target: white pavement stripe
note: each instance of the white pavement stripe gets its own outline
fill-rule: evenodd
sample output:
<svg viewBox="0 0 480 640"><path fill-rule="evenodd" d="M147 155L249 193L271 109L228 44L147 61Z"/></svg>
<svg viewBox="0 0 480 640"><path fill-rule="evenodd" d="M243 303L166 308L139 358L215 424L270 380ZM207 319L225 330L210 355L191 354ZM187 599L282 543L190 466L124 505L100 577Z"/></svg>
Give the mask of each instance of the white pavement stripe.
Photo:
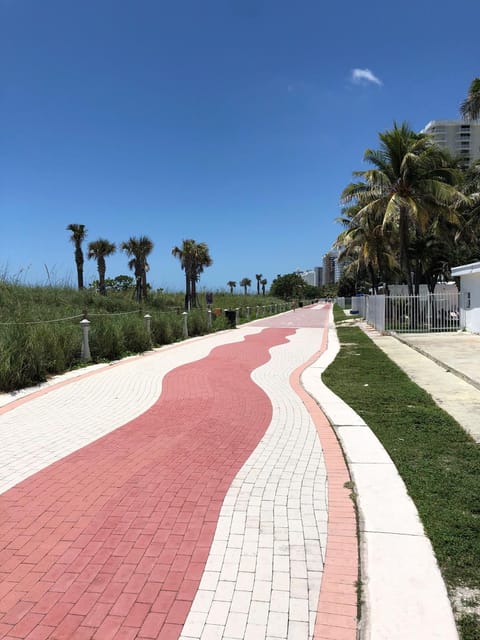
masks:
<svg viewBox="0 0 480 640"><path fill-rule="evenodd" d="M38 471L122 426L148 410L160 396L164 376L174 368L206 357L214 347L242 341L246 335L259 333L262 329L258 327L246 326L234 332L215 334L199 339L194 339L160 349L143 357L126 360L113 367L92 367L96 374L77 379L74 383L50 389L48 393L32 399L0 416L0 494ZM72 378L71 374L56 378L58 383ZM78 398L83 399L80 410Z"/></svg>
<svg viewBox="0 0 480 640"><path fill-rule="evenodd" d="M265 638L305 640L313 637L326 543L327 504L326 491L326 472L321 448L315 426L303 404L289 385L290 374L320 349L322 329L299 329L295 335L289 337L289 343L272 348L270 361L253 372L252 379L269 395L273 408L272 421L262 440L234 479L223 503L214 539L200 585L181 635L181 640L204 640L208 638Z"/></svg>

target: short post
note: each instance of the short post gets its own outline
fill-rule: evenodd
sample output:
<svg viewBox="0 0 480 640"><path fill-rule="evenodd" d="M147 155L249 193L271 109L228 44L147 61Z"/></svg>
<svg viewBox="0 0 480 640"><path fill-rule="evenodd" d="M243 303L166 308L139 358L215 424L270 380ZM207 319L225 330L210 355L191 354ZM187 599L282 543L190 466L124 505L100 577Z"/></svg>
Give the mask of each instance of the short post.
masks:
<svg viewBox="0 0 480 640"><path fill-rule="evenodd" d="M235 320L236 325L240 324L239 323L239 314L240 310L238 307L234 310L236 311Z"/></svg>
<svg viewBox="0 0 480 640"><path fill-rule="evenodd" d="M246 316L248 322L250 319L250 308L248 305L246 308Z"/></svg>
<svg viewBox="0 0 480 640"><path fill-rule="evenodd" d="M183 336L184 338L188 338L188 324L187 322L188 314L185 310L182 314L183 316Z"/></svg>
<svg viewBox="0 0 480 640"><path fill-rule="evenodd" d="M212 312L210 308L207 311L207 325L210 330L212 327Z"/></svg>
<svg viewBox="0 0 480 640"><path fill-rule="evenodd" d="M151 316L150 314L146 314L144 315L145 329L148 334L152 333L151 332Z"/></svg>
<svg viewBox="0 0 480 640"><path fill-rule="evenodd" d="M263 314L261 315L265 316L266 312L266 307L267 306L263 305Z"/></svg>
<svg viewBox="0 0 480 640"><path fill-rule="evenodd" d="M81 360L86 362L91 360L91 356L89 344L89 328L90 324L91 324L89 320L85 318L80 323L82 330L82 337L81 356Z"/></svg>
<svg viewBox="0 0 480 640"><path fill-rule="evenodd" d="M256 309L256 318L260 317L259 316L259 307L257 304Z"/></svg>

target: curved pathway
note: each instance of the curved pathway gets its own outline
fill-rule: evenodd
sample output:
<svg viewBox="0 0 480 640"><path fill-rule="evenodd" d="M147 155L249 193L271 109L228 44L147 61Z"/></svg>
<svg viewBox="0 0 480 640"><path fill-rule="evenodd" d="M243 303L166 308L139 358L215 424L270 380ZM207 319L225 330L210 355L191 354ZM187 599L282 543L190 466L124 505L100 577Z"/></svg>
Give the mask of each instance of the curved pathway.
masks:
<svg viewBox="0 0 480 640"><path fill-rule="evenodd" d="M5 406L0 413L0 435L5 446L0 454L0 492L0 638L54 639L113 638L298 638L355 638L344 618L315 626L328 534L345 536L345 530L335 531L327 521L327 475L313 407L293 387L289 377L319 351L328 316L326 309L307 309L252 323L237 330L193 340L81 376ZM352 595L355 587L348 576Z"/></svg>

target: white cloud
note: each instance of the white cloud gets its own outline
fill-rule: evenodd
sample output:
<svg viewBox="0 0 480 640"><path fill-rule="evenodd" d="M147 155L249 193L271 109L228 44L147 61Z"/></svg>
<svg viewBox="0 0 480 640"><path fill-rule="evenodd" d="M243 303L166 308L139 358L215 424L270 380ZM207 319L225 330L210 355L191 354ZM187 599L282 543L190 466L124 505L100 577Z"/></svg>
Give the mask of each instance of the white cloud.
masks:
<svg viewBox="0 0 480 640"><path fill-rule="evenodd" d="M366 69L362 69L356 68L351 71L351 81L355 84L362 84L364 85L370 83L376 84L380 86L383 84L381 80L373 74L372 70Z"/></svg>

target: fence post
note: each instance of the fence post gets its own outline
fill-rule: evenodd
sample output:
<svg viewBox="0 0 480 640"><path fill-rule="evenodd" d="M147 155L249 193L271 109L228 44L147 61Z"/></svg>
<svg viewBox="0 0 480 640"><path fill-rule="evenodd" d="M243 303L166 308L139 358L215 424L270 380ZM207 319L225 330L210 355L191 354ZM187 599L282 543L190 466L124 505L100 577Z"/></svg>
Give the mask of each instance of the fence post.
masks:
<svg viewBox="0 0 480 640"><path fill-rule="evenodd" d="M145 314L144 317L145 324L145 328L148 334L152 333L151 332L151 315L149 314Z"/></svg>
<svg viewBox="0 0 480 640"><path fill-rule="evenodd" d="M212 327L212 313L211 309L208 309L207 312L207 325L210 330Z"/></svg>
<svg viewBox="0 0 480 640"><path fill-rule="evenodd" d="M185 310L182 314L183 316L183 336L184 338L188 338L188 324L187 322L188 314Z"/></svg>
<svg viewBox="0 0 480 640"><path fill-rule="evenodd" d="M89 328L90 324L91 324L89 320L85 318L80 323L82 330L82 335L81 358L82 361L87 361L91 360L91 356L89 344Z"/></svg>

